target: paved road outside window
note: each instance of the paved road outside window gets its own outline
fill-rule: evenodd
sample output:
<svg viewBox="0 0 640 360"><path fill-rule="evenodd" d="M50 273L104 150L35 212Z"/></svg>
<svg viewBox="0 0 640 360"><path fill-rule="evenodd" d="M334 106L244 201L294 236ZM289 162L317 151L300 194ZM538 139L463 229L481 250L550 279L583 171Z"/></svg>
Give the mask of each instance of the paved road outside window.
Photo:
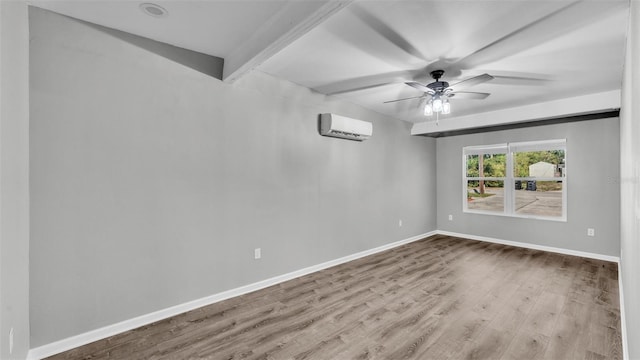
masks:
<svg viewBox="0 0 640 360"><path fill-rule="evenodd" d="M549 216L558 217L562 216L562 191L539 191L515 190L516 202L516 213L523 215ZM477 210L499 212L503 212L504 192L504 188L494 188L486 187L484 193L493 195L485 198L475 197L470 201L468 201L468 209L473 210Z"/></svg>

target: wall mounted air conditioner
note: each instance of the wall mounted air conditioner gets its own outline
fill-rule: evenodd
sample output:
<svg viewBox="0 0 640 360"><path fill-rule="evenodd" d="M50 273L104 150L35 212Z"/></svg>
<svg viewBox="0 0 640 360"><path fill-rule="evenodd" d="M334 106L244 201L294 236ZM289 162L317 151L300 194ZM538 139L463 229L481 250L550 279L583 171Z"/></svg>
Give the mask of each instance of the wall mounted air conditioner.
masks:
<svg viewBox="0 0 640 360"><path fill-rule="evenodd" d="M372 123L360 120L350 118L329 113L320 115L320 134L324 136L334 137L352 140L361 141L368 139L372 134Z"/></svg>

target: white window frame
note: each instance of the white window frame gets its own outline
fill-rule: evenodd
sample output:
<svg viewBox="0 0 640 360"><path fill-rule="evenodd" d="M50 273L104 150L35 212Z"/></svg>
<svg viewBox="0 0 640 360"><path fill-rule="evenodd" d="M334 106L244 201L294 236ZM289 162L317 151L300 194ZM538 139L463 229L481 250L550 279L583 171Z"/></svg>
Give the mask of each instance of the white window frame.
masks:
<svg viewBox="0 0 640 360"><path fill-rule="evenodd" d="M567 152L566 139L555 139L553 140L518 142L478 146L468 146L463 148L462 155L462 180L463 212L488 215L557 221L567 222ZM516 212L515 180L528 181L532 180L539 181L558 181L562 182L562 216L544 216L528 214L520 214ZM561 177L514 177L514 165L515 153L519 152L548 151L549 150L563 150L565 155L564 166ZM468 204L468 181L477 181L480 180L490 181L494 180L503 181L504 193L504 197L503 212L474 209L469 209ZM505 177L467 177L467 157L470 155L483 155L486 154L506 154L506 165Z"/></svg>

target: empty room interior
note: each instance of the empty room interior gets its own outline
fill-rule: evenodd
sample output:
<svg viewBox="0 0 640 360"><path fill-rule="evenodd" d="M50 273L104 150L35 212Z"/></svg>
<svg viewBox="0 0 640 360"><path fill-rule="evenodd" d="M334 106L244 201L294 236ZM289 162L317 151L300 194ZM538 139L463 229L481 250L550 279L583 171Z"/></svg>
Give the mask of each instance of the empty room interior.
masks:
<svg viewBox="0 0 640 360"><path fill-rule="evenodd" d="M640 43L640 3L636 0L481 1L226 0L206 1L0 0L0 359L640 359Z"/></svg>

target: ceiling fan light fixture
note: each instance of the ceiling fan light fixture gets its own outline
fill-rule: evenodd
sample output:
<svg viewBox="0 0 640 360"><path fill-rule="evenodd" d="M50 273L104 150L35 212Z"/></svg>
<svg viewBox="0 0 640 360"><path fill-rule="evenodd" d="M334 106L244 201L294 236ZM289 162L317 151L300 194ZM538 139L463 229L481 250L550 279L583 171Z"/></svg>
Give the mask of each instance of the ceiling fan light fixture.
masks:
<svg viewBox="0 0 640 360"><path fill-rule="evenodd" d="M447 101L444 102L442 106L442 114L450 114L451 108L450 104L447 99Z"/></svg>
<svg viewBox="0 0 640 360"><path fill-rule="evenodd" d="M435 113L450 114L451 110L451 106L446 96L441 96L437 94L424 104L424 115L430 117Z"/></svg>
<svg viewBox="0 0 640 360"><path fill-rule="evenodd" d="M443 100L439 97L441 96L435 95L432 101L432 107L434 112L438 113L443 111Z"/></svg>
<svg viewBox="0 0 640 360"><path fill-rule="evenodd" d="M424 115L427 116L432 116L433 112L433 110L431 106L431 102L427 102L425 105L424 110Z"/></svg>

